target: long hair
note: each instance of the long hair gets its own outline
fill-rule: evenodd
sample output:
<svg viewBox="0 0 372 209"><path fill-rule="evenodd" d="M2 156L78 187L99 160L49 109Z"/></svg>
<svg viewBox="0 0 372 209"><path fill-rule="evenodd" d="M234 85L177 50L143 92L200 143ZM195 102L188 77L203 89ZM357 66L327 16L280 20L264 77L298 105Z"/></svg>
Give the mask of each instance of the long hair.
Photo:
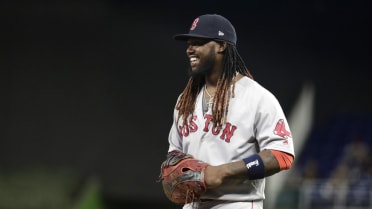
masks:
<svg viewBox="0 0 372 209"><path fill-rule="evenodd" d="M235 44L226 43L228 44L224 52L223 65L222 71L218 79L217 84L216 92L213 100L212 109L212 114L213 128L221 128L224 123L225 125L230 99L236 95L234 95L235 83L236 81L235 76L239 73L252 79L254 78L250 73L238 51ZM178 102L175 109L179 111L177 120L182 119L184 125L187 124L187 120L188 116L193 114L195 106L196 99L199 93L205 84L205 78L195 78L191 76L188 81L187 85L182 93Z"/></svg>

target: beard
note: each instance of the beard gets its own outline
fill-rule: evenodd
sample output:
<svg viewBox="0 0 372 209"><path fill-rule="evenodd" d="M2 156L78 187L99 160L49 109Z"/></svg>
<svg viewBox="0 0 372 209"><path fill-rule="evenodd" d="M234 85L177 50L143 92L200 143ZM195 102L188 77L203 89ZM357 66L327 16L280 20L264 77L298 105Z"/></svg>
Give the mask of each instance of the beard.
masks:
<svg viewBox="0 0 372 209"><path fill-rule="evenodd" d="M211 74L213 70L215 62L215 59L214 52L212 49L209 54L204 58L202 62L199 63L199 65L196 69L192 70L190 65L189 69L188 67L189 75L194 78L203 77Z"/></svg>

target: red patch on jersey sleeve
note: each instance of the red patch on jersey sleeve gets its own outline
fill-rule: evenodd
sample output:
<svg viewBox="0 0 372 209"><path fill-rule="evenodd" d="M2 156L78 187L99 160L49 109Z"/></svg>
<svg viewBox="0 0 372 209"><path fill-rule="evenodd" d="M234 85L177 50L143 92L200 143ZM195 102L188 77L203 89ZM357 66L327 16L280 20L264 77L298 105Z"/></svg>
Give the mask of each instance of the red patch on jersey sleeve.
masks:
<svg viewBox="0 0 372 209"><path fill-rule="evenodd" d="M279 136L285 138L291 137L291 133L287 130L286 129L285 124L283 119L280 119L277 123L274 130L274 134Z"/></svg>

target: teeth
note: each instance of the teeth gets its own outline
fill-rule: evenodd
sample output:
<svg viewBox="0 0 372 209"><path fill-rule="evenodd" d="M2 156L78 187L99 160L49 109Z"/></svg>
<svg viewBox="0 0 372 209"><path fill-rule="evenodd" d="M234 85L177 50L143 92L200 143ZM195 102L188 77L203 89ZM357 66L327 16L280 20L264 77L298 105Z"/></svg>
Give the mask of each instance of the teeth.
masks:
<svg viewBox="0 0 372 209"><path fill-rule="evenodd" d="M192 62L195 62L197 59L194 57L190 58L191 63Z"/></svg>

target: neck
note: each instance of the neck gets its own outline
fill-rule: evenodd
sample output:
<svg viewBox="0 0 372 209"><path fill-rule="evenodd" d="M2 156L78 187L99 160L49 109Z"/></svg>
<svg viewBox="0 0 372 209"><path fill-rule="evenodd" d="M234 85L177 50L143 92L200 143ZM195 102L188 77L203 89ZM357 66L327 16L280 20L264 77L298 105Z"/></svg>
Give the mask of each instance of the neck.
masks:
<svg viewBox="0 0 372 209"><path fill-rule="evenodd" d="M219 76L211 76L213 75L206 77L205 80L205 85L209 92L214 94L214 93L216 90L218 80ZM245 76L241 75L243 74L237 73L235 77L233 79L232 83L236 82L242 78L243 77Z"/></svg>

